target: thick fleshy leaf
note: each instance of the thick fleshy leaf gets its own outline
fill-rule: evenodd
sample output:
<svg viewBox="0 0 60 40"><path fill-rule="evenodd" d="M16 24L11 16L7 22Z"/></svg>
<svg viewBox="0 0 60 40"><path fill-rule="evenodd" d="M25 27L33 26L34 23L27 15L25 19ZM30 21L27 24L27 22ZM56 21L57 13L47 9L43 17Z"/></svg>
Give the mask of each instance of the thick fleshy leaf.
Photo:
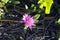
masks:
<svg viewBox="0 0 60 40"><path fill-rule="evenodd" d="M55 23L60 25L60 19L59 17L58 21L55 22Z"/></svg>
<svg viewBox="0 0 60 40"><path fill-rule="evenodd" d="M58 22L59 25L60 23L60 17L57 22Z"/></svg>
<svg viewBox="0 0 60 40"><path fill-rule="evenodd" d="M15 1L12 3L16 4L20 4L20 1Z"/></svg>
<svg viewBox="0 0 60 40"><path fill-rule="evenodd" d="M40 16L40 14L37 14L33 17L36 19L38 19Z"/></svg>
<svg viewBox="0 0 60 40"><path fill-rule="evenodd" d="M39 8L43 9L41 8L45 7L45 14L50 14L50 10L53 3L53 0L39 0L38 3L39 4L40 4Z"/></svg>
<svg viewBox="0 0 60 40"><path fill-rule="evenodd" d="M1 0L2 2L6 3L10 0Z"/></svg>
<svg viewBox="0 0 60 40"><path fill-rule="evenodd" d="M25 5L25 9L28 9L28 5Z"/></svg>
<svg viewBox="0 0 60 40"><path fill-rule="evenodd" d="M28 27L25 26L24 28L26 31Z"/></svg>

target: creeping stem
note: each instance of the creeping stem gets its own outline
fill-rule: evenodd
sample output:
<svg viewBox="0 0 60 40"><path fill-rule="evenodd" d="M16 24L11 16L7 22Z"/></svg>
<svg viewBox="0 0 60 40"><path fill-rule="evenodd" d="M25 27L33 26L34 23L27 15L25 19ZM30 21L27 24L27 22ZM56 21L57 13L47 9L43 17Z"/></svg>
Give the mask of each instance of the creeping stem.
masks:
<svg viewBox="0 0 60 40"><path fill-rule="evenodd" d="M12 20L0 20L0 22L18 22L20 21Z"/></svg>

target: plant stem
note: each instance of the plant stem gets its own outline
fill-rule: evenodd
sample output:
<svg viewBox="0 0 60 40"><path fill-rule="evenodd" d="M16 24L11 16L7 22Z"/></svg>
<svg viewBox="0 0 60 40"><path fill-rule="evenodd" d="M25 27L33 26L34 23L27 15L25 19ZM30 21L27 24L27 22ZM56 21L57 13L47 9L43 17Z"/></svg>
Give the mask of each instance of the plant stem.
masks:
<svg viewBox="0 0 60 40"><path fill-rule="evenodd" d="M6 7L5 5L4 8L5 12L9 12L8 11Z"/></svg>
<svg viewBox="0 0 60 40"><path fill-rule="evenodd" d="M12 20L0 20L0 22L18 22L20 21Z"/></svg>

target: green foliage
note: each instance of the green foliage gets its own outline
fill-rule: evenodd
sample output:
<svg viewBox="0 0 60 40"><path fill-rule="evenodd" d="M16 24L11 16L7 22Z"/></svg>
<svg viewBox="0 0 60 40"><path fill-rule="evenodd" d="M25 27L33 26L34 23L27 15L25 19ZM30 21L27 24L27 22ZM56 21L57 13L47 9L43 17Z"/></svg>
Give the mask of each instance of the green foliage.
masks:
<svg viewBox="0 0 60 40"><path fill-rule="evenodd" d="M56 24L60 24L60 19L59 17L58 21L55 22Z"/></svg>
<svg viewBox="0 0 60 40"><path fill-rule="evenodd" d="M39 22L38 18L40 17L40 14L37 14L33 16L35 20L35 23L38 23Z"/></svg>
<svg viewBox="0 0 60 40"><path fill-rule="evenodd" d="M31 3L31 7L34 7L36 5L32 4Z"/></svg>
<svg viewBox="0 0 60 40"><path fill-rule="evenodd" d="M1 20L4 16L3 9L0 9L0 18Z"/></svg>
<svg viewBox="0 0 60 40"><path fill-rule="evenodd" d="M40 13L42 9L43 12L43 7L45 7L45 14L50 14L51 7L53 3L53 0L37 0L39 1L33 0L34 4L32 3L30 7L30 9L27 5L26 3L25 8L26 9L28 10L25 10L29 13L31 13L35 12ZM37 3L37 4L36 5L36 3ZM39 11L39 9L40 9L40 10Z"/></svg>
<svg viewBox="0 0 60 40"><path fill-rule="evenodd" d="M15 1L12 3L16 4L20 4L20 2L19 1Z"/></svg>
<svg viewBox="0 0 60 40"><path fill-rule="evenodd" d="M28 28L25 24L24 30L27 30Z"/></svg>
<svg viewBox="0 0 60 40"><path fill-rule="evenodd" d="M59 25L60 23L60 17L57 22Z"/></svg>
<svg viewBox="0 0 60 40"><path fill-rule="evenodd" d="M2 2L0 2L0 8L2 8L5 4Z"/></svg>
<svg viewBox="0 0 60 40"><path fill-rule="evenodd" d="M18 0L9 0L9 4L10 3L14 5L20 4L20 1Z"/></svg>
<svg viewBox="0 0 60 40"><path fill-rule="evenodd" d="M37 14L33 17L36 19L38 19L40 16L40 14Z"/></svg>
<svg viewBox="0 0 60 40"><path fill-rule="evenodd" d="M25 5L25 9L28 9L28 7L29 6Z"/></svg>
<svg viewBox="0 0 60 40"><path fill-rule="evenodd" d="M40 4L39 8L43 9L41 8L45 7L45 14L50 14L50 10L53 3L53 0L39 0L38 3L39 4Z"/></svg>
<svg viewBox="0 0 60 40"><path fill-rule="evenodd" d="M10 0L1 0L2 2L6 3Z"/></svg>
<svg viewBox="0 0 60 40"><path fill-rule="evenodd" d="M6 6L2 7L4 8L5 12L8 12L8 10Z"/></svg>

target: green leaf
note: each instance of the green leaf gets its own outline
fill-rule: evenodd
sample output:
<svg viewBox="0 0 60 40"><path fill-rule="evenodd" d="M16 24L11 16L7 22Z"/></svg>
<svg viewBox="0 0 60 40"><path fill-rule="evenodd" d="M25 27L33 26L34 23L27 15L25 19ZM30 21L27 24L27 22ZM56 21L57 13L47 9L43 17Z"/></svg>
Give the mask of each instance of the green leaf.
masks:
<svg viewBox="0 0 60 40"><path fill-rule="evenodd" d="M25 5L25 9L28 9L28 5Z"/></svg>
<svg viewBox="0 0 60 40"><path fill-rule="evenodd" d="M36 11L36 7L34 7L33 12Z"/></svg>
<svg viewBox="0 0 60 40"><path fill-rule="evenodd" d="M45 12L46 14L50 14L50 10L53 3L53 0L46 0L46 7Z"/></svg>
<svg viewBox="0 0 60 40"><path fill-rule="evenodd" d="M60 25L60 17L57 22L56 20L55 23Z"/></svg>
<svg viewBox="0 0 60 40"><path fill-rule="evenodd" d="M53 3L53 0L39 0L38 3L39 4L40 4L39 8L43 9L41 8L45 7L45 14L50 14L50 10Z"/></svg>
<svg viewBox="0 0 60 40"><path fill-rule="evenodd" d="M36 24L37 23L40 21L36 19L34 20Z"/></svg>
<svg viewBox="0 0 60 40"><path fill-rule="evenodd" d="M28 28L25 24L24 30L27 30Z"/></svg>
<svg viewBox="0 0 60 40"><path fill-rule="evenodd" d="M58 22L59 25L60 23L60 17L57 22Z"/></svg>
<svg viewBox="0 0 60 40"><path fill-rule="evenodd" d="M39 4L41 4L45 1L43 0L39 0L38 3Z"/></svg>
<svg viewBox="0 0 60 40"><path fill-rule="evenodd" d="M40 16L40 14L37 14L33 17L36 19L38 19Z"/></svg>
<svg viewBox="0 0 60 40"><path fill-rule="evenodd" d="M2 2L6 3L10 0L1 0Z"/></svg>
<svg viewBox="0 0 60 40"><path fill-rule="evenodd" d="M32 4L31 7L34 7L36 5Z"/></svg>
<svg viewBox="0 0 60 40"><path fill-rule="evenodd" d="M20 4L20 2L18 1L14 1L14 4Z"/></svg>
<svg viewBox="0 0 60 40"><path fill-rule="evenodd" d="M4 8L5 12L8 12L8 10L6 6L2 7Z"/></svg>
<svg viewBox="0 0 60 40"><path fill-rule="evenodd" d="M2 8L5 4L1 2L0 3L0 7Z"/></svg>

